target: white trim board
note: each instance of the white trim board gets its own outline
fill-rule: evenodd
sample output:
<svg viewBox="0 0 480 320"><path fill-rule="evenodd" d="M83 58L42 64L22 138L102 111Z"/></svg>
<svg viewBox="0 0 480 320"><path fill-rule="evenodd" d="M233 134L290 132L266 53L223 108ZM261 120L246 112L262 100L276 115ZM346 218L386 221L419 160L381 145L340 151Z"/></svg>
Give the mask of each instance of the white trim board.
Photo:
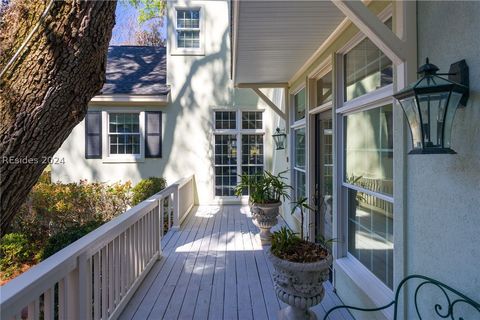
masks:
<svg viewBox="0 0 480 320"><path fill-rule="evenodd" d="M391 30L370 10L362 3L358 1L353 1L337 0L331 2L340 10L383 52L392 60L395 65L405 62L407 56L405 42L398 38L396 34Z"/></svg>
<svg viewBox="0 0 480 320"><path fill-rule="evenodd" d="M364 266L357 260L348 253L346 257L334 260L334 269L341 269L349 278L352 281L363 291L374 304L376 306L382 306L388 304L394 299L394 295L393 291L377 278L373 274L373 273ZM393 312L392 307L381 311L385 315L387 319L393 319ZM368 288L368 291L363 289Z"/></svg>
<svg viewBox="0 0 480 320"><path fill-rule="evenodd" d="M170 93L166 95L132 95L124 94L102 95L98 95L93 97L90 102L90 105L96 105L101 104L105 105L106 103L110 104L123 103L139 103L153 105L158 105L163 106L167 105L169 101L169 97Z"/></svg>

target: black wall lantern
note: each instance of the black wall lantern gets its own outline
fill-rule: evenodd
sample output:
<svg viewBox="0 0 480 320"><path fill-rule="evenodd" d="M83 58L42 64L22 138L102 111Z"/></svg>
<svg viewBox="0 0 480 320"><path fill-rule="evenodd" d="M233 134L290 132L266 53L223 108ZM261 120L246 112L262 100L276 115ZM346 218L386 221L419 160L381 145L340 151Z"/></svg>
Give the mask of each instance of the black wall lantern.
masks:
<svg viewBox="0 0 480 320"><path fill-rule="evenodd" d="M276 131L272 136L274 140L276 146L276 150L281 150L285 149L286 135L286 133L285 132L280 130L280 128L276 128Z"/></svg>
<svg viewBox="0 0 480 320"><path fill-rule="evenodd" d="M429 63L428 57L425 64L419 68L418 73L422 75L420 79L413 83L393 96L400 102L409 124L412 136L413 144L413 149L408 153L413 154L455 154L456 152L450 148L452 126L456 110L460 105L465 106L468 99L469 88L468 77L468 67L464 59L452 65L448 74L437 74L438 67ZM449 75L448 79L440 76L442 75Z"/></svg>

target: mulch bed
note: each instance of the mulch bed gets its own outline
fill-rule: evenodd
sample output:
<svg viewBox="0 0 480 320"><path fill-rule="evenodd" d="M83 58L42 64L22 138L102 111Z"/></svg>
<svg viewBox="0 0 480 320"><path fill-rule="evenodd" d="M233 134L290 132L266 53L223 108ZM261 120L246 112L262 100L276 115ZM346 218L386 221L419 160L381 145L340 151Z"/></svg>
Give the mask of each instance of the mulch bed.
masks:
<svg viewBox="0 0 480 320"><path fill-rule="evenodd" d="M276 255L280 258L286 260L293 262L303 263L316 262L323 260L328 256L328 252L325 248L318 244L302 240L295 244L291 246L286 250Z"/></svg>

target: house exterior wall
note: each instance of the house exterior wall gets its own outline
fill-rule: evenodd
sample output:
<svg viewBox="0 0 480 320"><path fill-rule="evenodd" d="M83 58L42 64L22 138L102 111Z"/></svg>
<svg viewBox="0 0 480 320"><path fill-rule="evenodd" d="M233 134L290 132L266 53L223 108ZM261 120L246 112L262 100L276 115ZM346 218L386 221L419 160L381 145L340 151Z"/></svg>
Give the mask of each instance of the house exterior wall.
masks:
<svg viewBox="0 0 480 320"><path fill-rule="evenodd" d="M132 106L124 103L120 106L114 103L109 106L99 103L91 103L89 109L107 111L115 108L163 111L162 158L146 159L140 162L124 163L106 163L99 159L85 159L85 126L83 122L76 127L57 153L57 157L65 159L65 165L56 165L52 167L52 180L77 181L81 179L109 182L129 180L137 184L141 179L153 176L165 177L169 184L195 173L198 194L197 201L202 204L225 202L227 200L214 197L214 172L213 161L214 145L213 114L214 110L263 110L264 130L265 169L272 170L273 159L279 156L273 149L272 134L277 126L284 128L279 117L251 90L234 88L230 75L230 14L229 1L225 0L212 1L167 1L167 85L171 87L169 103L165 106L149 107L148 103ZM175 38L174 20L176 7L201 7L204 14L203 28L204 54L198 55L176 54L173 49ZM283 90L269 89L263 91L281 107L283 103ZM238 198L227 199L238 202Z"/></svg>
<svg viewBox="0 0 480 320"><path fill-rule="evenodd" d="M464 293L475 300L480 302L480 274L479 270L480 258L479 233L480 217L480 59L479 53L480 41L478 34L480 28L480 3L473 1L424 2L418 1L418 61L421 65L427 57L444 72L448 72L450 64L465 58L469 67L470 77L470 96L467 107L457 110L452 131L452 148L458 153L454 155L431 155L407 156L407 214L405 218L407 259L404 261L408 274L425 274L444 282ZM410 305L409 310L413 311Z"/></svg>
<svg viewBox="0 0 480 320"><path fill-rule="evenodd" d="M395 287L403 277L412 274L423 274L437 279L479 301L480 274L478 270L480 251L478 244L471 239L478 239L478 226L480 222L480 144L479 109L480 99L480 60L478 54L479 40L477 34L480 27L478 20L480 5L475 2L431 2L419 1L417 5L418 15L417 33L418 41L418 64L422 65L426 56L446 73L451 63L465 58L470 68L470 99L467 107L457 111L452 132L452 148L459 154L453 155L412 155L396 154L394 173L404 175L401 184L395 183L395 187L402 186L395 193L395 207L404 209L395 213L394 240L395 249L394 268ZM358 265L339 260L335 264L334 283L337 293L345 304L367 307L374 307L393 299L393 292L386 295L369 280L372 276L369 272L359 271ZM328 59L336 60L335 54L360 31L351 24L337 38L333 43L320 54L314 63L307 67L304 73L289 81L290 88L296 88L306 84L306 80L318 66ZM394 105L394 145L399 146L407 145L406 152L410 150L410 134L402 130L404 120L399 105ZM410 292L406 302L401 302L400 312L405 319L415 318L415 308L412 299L414 293ZM369 314L354 312L356 319L383 319L392 317L392 311ZM383 10L388 2L371 2L369 8L377 14ZM334 217L338 224L344 214L341 207L335 206ZM339 137L335 149L342 148ZM338 167L341 159L337 157L334 161ZM393 13L394 20L398 18L394 6ZM335 246L341 247L341 237ZM338 184L338 175L333 184ZM337 150L336 155L341 154L341 150ZM394 67L396 73L401 71ZM396 204L404 202L404 206Z"/></svg>

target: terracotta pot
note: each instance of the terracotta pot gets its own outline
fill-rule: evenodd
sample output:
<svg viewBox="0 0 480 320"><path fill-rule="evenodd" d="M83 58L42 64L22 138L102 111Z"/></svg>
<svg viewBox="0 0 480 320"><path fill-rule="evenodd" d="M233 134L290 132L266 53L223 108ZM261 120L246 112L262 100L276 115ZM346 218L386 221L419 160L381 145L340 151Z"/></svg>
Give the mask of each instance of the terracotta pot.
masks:
<svg viewBox="0 0 480 320"><path fill-rule="evenodd" d="M279 214L279 207L283 204L279 201L280 202L265 204L251 204L250 208L253 217L253 221L256 226L260 228L260 236L262 245L270 245L272 233L271 235L270 229L277 224L278 220L277 218Z"/></svg>
<svg viewBox="0 0 480 320"><path fill-rule="evenodd" d="M320 303L325 295L323 283L329 279L329 268L332 263L332 258L331 254L321 261L308 263L301 263L291 262L277 257L268 250L268 256L274 267L273 277L274 279L274 288L279 299L289 305L289 306L279 311L279 319L316 319L315 315L309 308Z"/></svg>

